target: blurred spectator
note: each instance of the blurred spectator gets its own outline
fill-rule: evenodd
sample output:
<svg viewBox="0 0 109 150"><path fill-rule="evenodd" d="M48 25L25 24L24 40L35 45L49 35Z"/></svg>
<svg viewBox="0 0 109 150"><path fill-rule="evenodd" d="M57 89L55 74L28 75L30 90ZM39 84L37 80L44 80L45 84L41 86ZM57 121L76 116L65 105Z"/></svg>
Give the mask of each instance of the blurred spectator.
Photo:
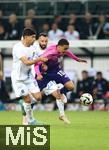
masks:
<svg viewBox="0 0 109 150"><path fill-rule="evenodd" d="M24 28L34 28L34 25L32 23L32 19L28 18L27 17L24 21Z"/></svg>
<svg viewBox="0 0 109 150"><path fill-rule="evenodd" d="M33 9L29 9L27 12L27 17L33 19L35 18L36 14L35 10Z"/></svg>
<svg viewBox="0 0 109 150"><path fill-rule="evenodd" d="M82 70L82 80L79 80L77 83L77 91L76 89L77 93L77 97L79 97L84 93L91 93L91 88L92 90L91 85L91 83L88 76L88 72L84 70L83 72Z"/></svg>
<svg viewBox="0 0 109 150"><path fill-rule="evenodd" d="M3 26L5 29L7 25L7 21L4 19L2 10L0 10L0 25L4 25Z"/></svg>
<svg viewBox="0 0 109 150"><path fill-rule="evenodd" d="M93 68L89 68L88 71L88 76L91 83L94 81L96 74L96 70Z"/></svg>
<svg viewBox="0 0 109 150"><path fill-rule="evenodd" d="M3 103L7 101L9 99L9 95L7 91L5 86L5 82L3 80L3 75L1 71L0 72L0 101L4 102Z"/></svg>
<svg viewBox="0 0 109 150"><path fill-rule="evenodd" d="M1 49L0 50L0 72L4 71L3 70L2 66L3 68L3 62L2 58Z"/></svg>
<svg viewBox="0 0 109 150"><path fill-rule="evenodd" d="M84 19L82 20L81 25L80 38L83 39L88 39L93 38L93 31L94 33L93 29L94 31L93 26L93 21L91 13L87 12L85 15Z"/></svg>
<svg viewBox="0 0 109 150"><path fill-rule="evenodd" d="M72 41L73 40L77 40L81 37L79 37L79 32L74 29L76 28L72 25L68 25L67 27L67 31L65 33L65 38Z"/></svg>
<svg viewBox="0 0 109 150"><path fill-rule="evenodd" d="M78 20L76 14L72 13L69 15L70 17L68 22L68 26L70 24L74 26L77 31L81 30L80 29L80 25L79 18Z"/></svg>
<svg viewBox="0 0 109 150"><path fill-rule="evenodd" d="M104 96L106 93L108 89L108 84L107 80L103 78L102 73L103 72L97 72L96 77L96 78L93 82L92 86L93 92L93 97L97 99L105 98L104 97Z"/></svg>
<svg viewBox="0 0 109 150"><path fill-rule="evenodd" d="M18 40L20 37L20 30L21 28L20 23L17 19L16 13L15 15L14 13L10 15L9 18L7 32L8 30L8 39L11 40Z"/></svg>
<svg viewBox="0 0 109 150"><path fill-rule="evenodd" d="M36 29L37 31L38 25L38 21L36 17L37 17L36 12L34 9L29 9L27 12L27 17L25 18L31 19L32 23L31 23L33 27L34 25L34 29Z"/></svg>
<svg viewBox="0 0 109 150"><path fill-rule="evenodd" d="M41 32L44 33L48 34L49 28L49 24L48 23L44 23L42 26Z"/></svg>
<svg viewBox="0 0 109 150"><path fill-rule="evenodd" d="M54 18L53 22L57 24L60 29L64 31L66 30L67 23L64 18L63 19L61 15L56 15Z"/></svg>
<svg viewBox="0 0 109 150"><path fill-rule="evenodd" d="M106 19L104 15L100 15L97 22L94 24L94 35L95 39L105 39L104 28L106 21Z"/></svg>
<svg viewBox="0 0 109 150"><path fill-rule="evenodd" d="M0 25L0 40L6 40L8 37L8 35L6 31L5 30L4 26L1 24Z"/></svg>
<svg viewBox="0 0 109 150"><path fill-rule="evenodd" d="M48 36L50 40L57 40L57 41L64 36L64 34L62 30L57 27L59 26L55 23L53 23L51 29L48 33Z"/></svg>
<svg viewBox="0 0 109 150"><path fill-rule="evenodd" d="M0 40L6 40L7 39L7 35L8 35L6 31L6 20L3 19L3 13L0 9Z"/></svg>
<svg viewBox="0 0 109 150"><path fill-rule="evenodd" d="M105 35L105 39L109 39L109 22L107 20L105 24L104 23L103 31Z"/></svg>

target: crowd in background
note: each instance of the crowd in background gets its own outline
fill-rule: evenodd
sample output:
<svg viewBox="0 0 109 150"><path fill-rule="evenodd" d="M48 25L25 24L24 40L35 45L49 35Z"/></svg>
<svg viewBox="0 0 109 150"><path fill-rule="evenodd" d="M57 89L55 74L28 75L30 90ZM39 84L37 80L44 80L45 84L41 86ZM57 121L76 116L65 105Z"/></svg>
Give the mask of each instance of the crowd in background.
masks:
<svg viewBox="0 0 109 150"><path fill-rule="evenodd" d="M90 39L108 39L109 37L109 22L105 15L104 14L100 14L98 18L93 18L91 13L89 12L86 13L83 18L79 18L73 13L70 14L68 19L64 18L63 19L61 15L58 15L54 16L54 19L41 19L37 18L37 15L34 9L31 9L27 11L27 15L25 19L18 19L15 13L10 14L8 19L4 19L4 18L2 10L0 10L0 40L18 40L21 38L22 30L25 28L33 28L36 30L37 36L40 32L44 32L47 33L50 40L58 40L63 37L68 39L69 40ZM109 81L108 81L103 77L102 72L97 72L95 76L91 77L89 77L88 72L85 70L81 72L82 80L78 80L75 87L76 87L75 91L70 92L69 102L74 102L80 97L82 93L90 93L93 95L94 99L105 99L103 100L109 99ZM4 80L3 81L2 64L2 58L0 53L0 99L3 103L8 102L10 98L9 93L13 91L7 91L9 90L5 87L7 86Z"/></svg>
<svg viewBox="0 0 109 150"><path fill-rule="evenodd" d="M9 19L4 19L3 12L4 11L0 10L0 40L16 40L20 39L22 31L24 28L29 27L34 28L36 31L37 35L41 32L46 32L48 35L50 40L58 40L63 37L67 38L69 40L88 39L105 39L109 38L109 21L103 13L98 16L97 18L93 18L91 13L89 12L86 13L83 18L78 18L78 16L76 14L72 13L69 14L69 18L62 18L62 16L61 15L57 15L52 19L42 19L37 17L37 14L35 10L33 9L29 9L27 12L27 17L26 15L25 19L18 19L16 14L14 13L10 14L8 18Z"/></svg>
<svg viewBox="0 0 109 150"><path fill-rule="evenodd" d="M107 106L109 106L109 86L109 81L103 77L103 76L102 72L95 72L95 70L93 74L93 68L92 71L83 70L81 73L81 81L79 78L75 83L75 90L69 93L68 92L67 98L68 96L68 101L69 105L70 103L74 104L78 103L80 96L84 93L89 93L93 96L94 100L94 102L99 102L97 101L102 100L103 106L104 104L103 109L109 110L109 107L107 109ZM11 79L8 80L10 81L9 83L5 81L3 77L2 66L2 57L0 57L0 110L4 109L4 105L2 104L11 103L18 103L20 99L11 99L11 98L10 94L13 93L11 82ZM54 97L48 96L50 97L43 97L42 102L42 104L50 103L53 102L53 103L55 102L53 98ZM92 104L92 108L90 109L94 109ZM55 107L54 108L55 110Z"/></svg>
<svg viewBox="0 0 109 150"><path fill-rule="evenodd" d="M3 108L2 102L3 103L4 103L10 99L9 92L6 87L6 84L3 78L3 63L1 51L0 52L0 110L4 109Z"/></svg>
<svg viewBox="0 0 109 150"><path fill-rule="evenodd" d="M90 74L90 71L83 70L81 73L81 81L79 78L76 82L76 84L74 80L75 86L75 90L69 93L68 100L69 103L75 103L77 99L79 99L82 94L85 93L89 93L93 96L94 100L96 100L103 99L104 101L104 102L108 100L109 102L109 81L103 77L103 76L102 72L95 72L95 70L93 74L93 68ZM9 86L3 79L3 74L1 69L0 72L0 99L3 103L10 102L9 100L10 98L10 93L13 92L12 89L11 83L9 83ZM47 96L46 98L45 96L42 102L45 103L49 101L46 101ZM50 96L50 101L53 100ZM0 62L1 65L2 61L2 59Z"/></svg>
<svg viewBox="0 0 109 150"><path fill-rule="evenodd" d="M83 70L81 74L82 78L82 79L77 81L76 90L76 97L78 98L84 93L89 93L94 96L92 97L95 99L100 99L109 98L109 95L107 94L109 90L109 81L106 80L103 76L102 72L98 71L100 72L96 72L95 76L90 76L90 72L89 72L85 70Z"/></svg>

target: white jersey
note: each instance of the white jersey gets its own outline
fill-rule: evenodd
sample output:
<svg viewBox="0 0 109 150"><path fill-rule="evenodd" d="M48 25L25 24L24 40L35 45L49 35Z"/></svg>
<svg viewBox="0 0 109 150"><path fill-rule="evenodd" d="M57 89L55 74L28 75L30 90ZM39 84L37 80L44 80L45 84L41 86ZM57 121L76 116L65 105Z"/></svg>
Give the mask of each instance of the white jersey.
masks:
<svg viewBox="0 0 109 150"><path fill-rule="evenodd" d="M55 30L57 31L51 30L49 31L48 34L49 39L52 40L57 41L61 39L64 35L64 32L60 29Z"/></svg>
<svg viewBox="0 0 109 150"><path fill-rule="evenodd" d="M28 66L23 63L20 59L21 57L25 56L29 59L31 60L31 58L32 60L35 54L35 50L33 46L27 47L24 46L22 42L18 42L18 43L14 45L13 50L13 54L12 52L13 56L13 64L12 75L15 79L19 81L23 81L29 78L27 77L31 75L31 66Z"/></svg>
<svg viewBox="0 0 109 150"><path fill-rule="evenodd" d="M38 41L34 42L33 46L35 50L35 53L34 58L37 58L41 56L44 52L45 51L40 48L42 47L40 47L38 42L36 42ZM35 78L35 74L34 65L32 65L32 73Z"/></svg>
<svg viewBox="0 0 109 150"><path fill-rule="evenodd" d="M65 32L65 38L68 40L72 40L70 41L75 40L79 40L80 36L79 37L79 32L75 30L76 31L74 31L71 33L68 31Z"/></svg>
<svg viewBox="0 0 109 150"><path fill-rule="evenodd" d="M34 42L33 47L34 45L35 53L36 58L37 57L41 56L44 52L44 50L42 50L38 42L36 42L38 41Z"/></svg>

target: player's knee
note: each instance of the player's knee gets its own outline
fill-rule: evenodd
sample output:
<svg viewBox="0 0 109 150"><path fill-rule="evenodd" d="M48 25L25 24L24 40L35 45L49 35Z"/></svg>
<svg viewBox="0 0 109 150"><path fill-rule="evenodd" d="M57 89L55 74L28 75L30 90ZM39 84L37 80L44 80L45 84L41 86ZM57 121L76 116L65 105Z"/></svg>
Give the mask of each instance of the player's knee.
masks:
<svg viewBox="0 0 109 150"><path fill-rule="evenodd" d="M51 94L54 98L59 99L61 98L61 93L57 90L55 91Z"/></svg>
<svg viewBox="0 0 109 150"><path fill-rule="evenodd" d="M27 103L31 103L31 99L30 99L29 95L25 95L27 96L23 96L23 98L26 104Z"/></svg>
<svg viewBox="0 0 109 150"><path fill-rule="evenodd" d="M37 101L40 101L42 99L42 95L41 94L37 94L35 97Z"/></svg>
<svg viewBox="0 0 109 150"><path fill-rule="evenodd" d="M73 91L74 89L74 84L72 83L70 83L67 87L68 90Z"/></svg>

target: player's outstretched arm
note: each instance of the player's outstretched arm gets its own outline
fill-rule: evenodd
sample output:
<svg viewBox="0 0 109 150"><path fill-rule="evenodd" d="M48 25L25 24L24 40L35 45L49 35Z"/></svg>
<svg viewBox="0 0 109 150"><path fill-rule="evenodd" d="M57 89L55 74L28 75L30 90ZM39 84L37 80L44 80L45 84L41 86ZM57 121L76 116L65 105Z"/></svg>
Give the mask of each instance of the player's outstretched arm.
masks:
<svg viewBox="0 0 109 150"><path fill-rule="evenodd" d="M41 64L40 62L36 64L35 65L34 67L35 73L37 76L37 80L41 80L43 77L41 73L39 68Z"/></svg>
<svg viewBox="0 0 109 150"><path fill-rule="evenodd" d="M87 61L83 59L79 58L78 61L78 62L87 63Z"/></svg>
<svg viewBox="0 0 109 150"><path fill-rule="evenodd" d="M25 56L21 57L20 59L24 64L28 66L31 65L35 64L39 62L45 62L49 59L42 57L40 57L33 60L30 60Z"/></svg>
<svg viewBox="0 0 109 150"><path fill-rule="evenodd" d="M87 63L87 61L78 57L70 51L68 49L66 52L66 55L72 59L77 61L80 62Z"/></svg>

